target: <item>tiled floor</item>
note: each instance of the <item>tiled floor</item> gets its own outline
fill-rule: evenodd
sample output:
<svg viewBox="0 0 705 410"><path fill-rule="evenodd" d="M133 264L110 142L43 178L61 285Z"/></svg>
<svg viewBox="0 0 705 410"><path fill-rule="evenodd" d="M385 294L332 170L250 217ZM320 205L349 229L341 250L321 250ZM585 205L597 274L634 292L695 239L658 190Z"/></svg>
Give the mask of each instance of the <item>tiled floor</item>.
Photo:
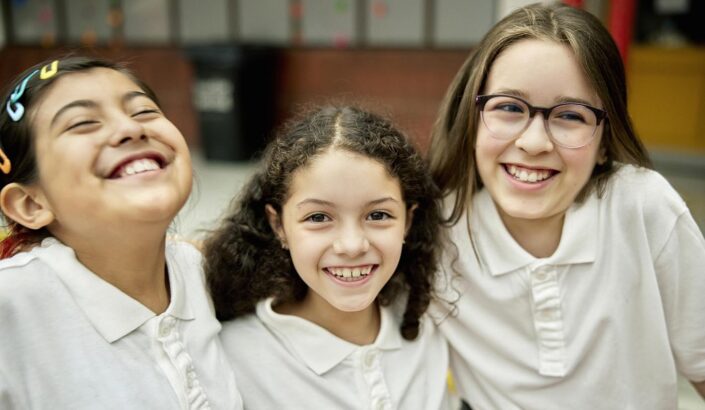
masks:
<svg viewBox="0 0 705 410"><path fill-rule="evenodd" d="M209 162L197 153L194 156L195 179L194 192L177 219L173 233L192 239L197 239L205 234L205 230L214 228L231 201L245 182L255 170L256 163L241 163ZM663 173L684 198L688 204L694 217L703 231L705 231L705 156L678 156L666 153L657 153L653 155L656 169ZM680 397L679 410L705 410L705 403L685 380L680 382L679 387Z"/></svg>

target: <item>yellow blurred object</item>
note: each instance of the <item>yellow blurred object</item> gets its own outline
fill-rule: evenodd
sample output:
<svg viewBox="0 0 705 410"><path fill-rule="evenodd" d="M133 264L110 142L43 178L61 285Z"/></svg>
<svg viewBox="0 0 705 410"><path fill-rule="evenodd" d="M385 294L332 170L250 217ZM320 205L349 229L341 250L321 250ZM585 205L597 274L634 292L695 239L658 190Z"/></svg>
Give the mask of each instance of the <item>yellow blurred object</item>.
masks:
<svg viewBox="0 0 705 410"><path fill-rule="evenodd" d="M667 150L684 151L695 153L705 153L705 47L692 47L670 48L647 46L635 46L630 49L630 56L627 66L627 74L629 101L629 110L637 132L648 148L662 148Z"/></svg>
<svg viewBox="0 0 705 410"><path fill-rule="evenodd" d="M448 389L451 394L455 395L457 394L457 390L454 381L452 373L448 370L447 377L447 381Z"/></svg>

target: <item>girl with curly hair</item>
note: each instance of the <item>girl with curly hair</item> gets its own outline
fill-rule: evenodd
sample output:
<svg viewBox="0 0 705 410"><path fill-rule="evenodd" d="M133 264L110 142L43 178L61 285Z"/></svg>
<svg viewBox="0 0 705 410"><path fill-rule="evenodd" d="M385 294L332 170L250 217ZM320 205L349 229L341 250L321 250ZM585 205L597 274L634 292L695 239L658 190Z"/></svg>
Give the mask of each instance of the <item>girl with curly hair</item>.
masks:
<svg viewBox="0 0 705 410"><path fill-rule="evenodd" d="M446 405L447 347L424 314L432 297L432 281L437 261L440 219L438 192L421 158L403 135L384 119L355 108L324 107L292 124L266 148L259 172L251 179L220 228L211 234L205 245L205 269L218 318L225 321L221 339L234 368L246 408L254 408L324 408L348 409L439 408Z"/></svg>

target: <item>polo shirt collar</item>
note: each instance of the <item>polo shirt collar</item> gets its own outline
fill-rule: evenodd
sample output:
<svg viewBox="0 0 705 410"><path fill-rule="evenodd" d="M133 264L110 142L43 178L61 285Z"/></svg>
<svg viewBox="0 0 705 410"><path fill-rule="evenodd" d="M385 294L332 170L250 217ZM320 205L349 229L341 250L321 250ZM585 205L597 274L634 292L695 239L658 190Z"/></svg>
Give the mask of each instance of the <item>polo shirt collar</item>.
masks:
<svg viewBox="0 0 705 410"><path fill-rule="evenodd" d="M269 298L257 304L257 315L267 327L274 331L303 363L318 375L322 375L338 365L355 351L362 347L346 341L334 335L322 327L296 316L279 314L273 311L272 306L273 299ZM399 327L391 308L380 306L380 330L376 339L370 347L376 348L380 350L395 350L403 347Z"/></svg>
<svg viewBox="0 0 705 410"><path fill-rule="evenodd" d="M481 262L487 267L492 275L496 276L512 272L537 262L550 265L563 265L595 262L597 250L597 236L589 233L594 231L594 226L599 226L599 209L596 196L591 194L582 204L572 204L566 212L560 243L554 254L546 258L537 258L530 254L517 243L508 231L501 219L494 202L486 188L475 194L473 209L470 217L473 236Z"/></svg>
<svg viewBox="0 0 705 410"><path fill-rule="evenodd" d="M150 319L157 315L146 307L111 284L107 282L88 269L78 261L73 250L63 244L55 238L51 237L43 240L40 247L36 247L31 251L40 259L53 268L91 324L109 343L113 343L141 326ZM167 261L168 266L171 297L170 304L165 313L184 320L190 320L195 317L187 299L187 291L178 264L172 264Z"/></svg>

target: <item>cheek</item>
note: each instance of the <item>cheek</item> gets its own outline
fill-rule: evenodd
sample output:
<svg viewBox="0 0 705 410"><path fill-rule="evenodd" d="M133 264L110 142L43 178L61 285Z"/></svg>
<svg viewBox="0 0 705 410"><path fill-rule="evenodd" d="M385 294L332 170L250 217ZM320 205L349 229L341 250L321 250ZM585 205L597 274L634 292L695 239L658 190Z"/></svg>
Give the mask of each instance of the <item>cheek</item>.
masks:
<svg viewBox="0 0 705 410"><path fill-rule="evenodd" d="M582 177L586 180L588 179L597 163L599 154L598 149L594 146L588 146L587 149L580 149L576 150L562 149L561 157L566 166L571 169L574 173Z"/></svg>
<svg viewBox="0 0 705 410"><path fill-rule="evenodd" d="M488 170L496 163L498 158L508 146L508 142L498 140L489 136L486 132L479 131L477 137L475 145L475 158L476 166L481 173Z"/></svg>

